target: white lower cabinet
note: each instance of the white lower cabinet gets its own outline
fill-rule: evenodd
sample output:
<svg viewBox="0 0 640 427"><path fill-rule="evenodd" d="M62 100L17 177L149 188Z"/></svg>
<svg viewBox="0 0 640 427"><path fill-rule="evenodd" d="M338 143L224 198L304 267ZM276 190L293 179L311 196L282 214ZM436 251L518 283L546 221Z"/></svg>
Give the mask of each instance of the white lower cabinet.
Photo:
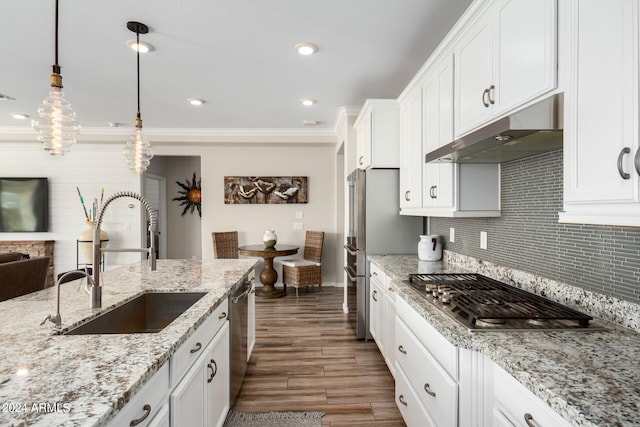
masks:
<svg viewBox="0 0 640 427"><path fill-rule="evenodd" d="M371 335L378 346L393 377L395 377L395 325L396 311L395 306L396 294L391 288L391 279L374 264L370 263L371 276L370 281L370 311L369 315L370 331Z"/></svg>
<svg viewBox="0 0 640 427"><path fill-rule="evenodd" d="M409 400L405 406L400 400L398 389L396 393L397 403L404 417L405 412L410 416L404 420L409 427L416 426L456 426L458 422L458 355L457 348L451 344L430 325L403 299L397 297L396 304L395 341L396 362L396 387L408 387L401 382L406 379L410 390L416 398L415 404L421 408L408 411ZM405 400L409 398L407 392L403 389L401 394L405 395Z"/></svg>
<svg viewBox="0 0 640 427"><path fill-rule="evenodd" d="M145 427L153 425L163 426L163 421L162 409L166 404L166 397L170 388L169 377L169 363L165 363L142 388L141 390L137 392L111 423L112 426L132 426Z"/></svg>
<svg viewBox="0 0 640 427"><path fill-rule="evenodd" d="M201 355L170 395L171 415L171 426L222 426L229 408L229 327L227 322L207 346Z"/></svg>
<svg viewBox="0 0 640 427"><path fill-rule="evenodd" d="M396 312L395 303L396 295L388 285L385 297L385 307L384 314L385 320L384 324L385 336L384 349L383 354L387 365L393 377L395 378L396 357L395 348L395 334Z"/></svg>
<svg viewBox="0 0 640 427"><path fill-rule="evenodd" d="M494 364L493 369L493 375L494 405L493 410L495 426L514 426L529 427L533 426L540 427L569 427L572 425L556 413L546 404L540 399L528 390L514 378L500 367Z"/></svg>

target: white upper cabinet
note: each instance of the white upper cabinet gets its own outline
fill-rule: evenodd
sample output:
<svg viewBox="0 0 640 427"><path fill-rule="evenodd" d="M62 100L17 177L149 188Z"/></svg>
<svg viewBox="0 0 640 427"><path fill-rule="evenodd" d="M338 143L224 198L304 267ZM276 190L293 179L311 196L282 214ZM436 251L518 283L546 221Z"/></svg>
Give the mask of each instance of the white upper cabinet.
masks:
<svg viewBox="0 0 640 427"><path fill-rule="evenodd" d="M572 0L568 25L572 34L569 67L570 73L565 94L564 166L564 212L559 213L562 222L640 226L640 146L638 140L639 41L639 8L637 0Z"/></svg>
<svg viewBox="0 0 640 427"><path fill-rule="evenodd" d="M400 164L400 129L399 106L397 100L371 100L366 101L359 115L354 124L356 135L357 167L362 170L369 168L398 168Z"/></svg>
<svg viewBox="0 0 640 427"><path fill-rule="evenodd" d="M465 30L455 50L456 71L455 136L460 136L499 116L520 106L556 88L557 82L557 9L556 0L497 0L489 5Z"/></svg>
<svg viewBox="0 0 640 427"><path fill-rule="evenodd" d="M400 102L400 210L420 209L423 203L422 186L422 171L424 160L422 153L422 91L420 86L416 86L412 92Z"/></svg>

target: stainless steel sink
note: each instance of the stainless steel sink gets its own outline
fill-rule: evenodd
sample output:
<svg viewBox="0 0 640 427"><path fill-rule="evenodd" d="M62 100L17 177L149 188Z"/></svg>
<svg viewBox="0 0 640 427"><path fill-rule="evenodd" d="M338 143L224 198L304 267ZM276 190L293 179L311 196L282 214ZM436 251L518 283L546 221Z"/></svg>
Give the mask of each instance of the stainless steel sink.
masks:
<svg viewBox="0 0 640 427"><path fill-rule="evenodd" d="M159 332L183 313L207 293L205 292L147 292L122 305L110 310L91 320L63 333L65 335L112 334L153 333Z"/></svg>

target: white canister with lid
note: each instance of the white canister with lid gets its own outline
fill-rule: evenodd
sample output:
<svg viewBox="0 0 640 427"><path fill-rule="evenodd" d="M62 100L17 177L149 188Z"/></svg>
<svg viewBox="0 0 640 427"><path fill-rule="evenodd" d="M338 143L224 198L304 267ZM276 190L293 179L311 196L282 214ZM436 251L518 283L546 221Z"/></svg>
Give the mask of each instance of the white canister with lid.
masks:
<svg viewBox="0 0 640 427"><path fill-rule="evenodd" d="M420 240L418 244L418 256L420 260L429 261L438 261L442 259L442 247L441 236L437 235L420 235Z"/></svg>

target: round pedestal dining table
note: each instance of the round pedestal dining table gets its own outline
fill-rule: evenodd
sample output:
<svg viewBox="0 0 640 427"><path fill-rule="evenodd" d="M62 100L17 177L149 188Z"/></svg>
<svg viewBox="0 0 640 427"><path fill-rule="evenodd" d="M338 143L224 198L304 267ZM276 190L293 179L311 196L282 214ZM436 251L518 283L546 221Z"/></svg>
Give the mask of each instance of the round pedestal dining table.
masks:
<svg viewBox="0 0 640 427"><path fill-rule="evenodd" d="M292 255L297 253L299 249L298 246L283 244L278 244L273 247L265 247L264 244L244 245L237 248L240 255L260 257L264 258L264 266L260 276L260 280L263 285L262 288L256 290L256 295L261 297L272 298L276 298L283 297L286 293L284 289L277 289L274 285L277 280L277 273L273 266L273 261L275 257Z"/></svg>

